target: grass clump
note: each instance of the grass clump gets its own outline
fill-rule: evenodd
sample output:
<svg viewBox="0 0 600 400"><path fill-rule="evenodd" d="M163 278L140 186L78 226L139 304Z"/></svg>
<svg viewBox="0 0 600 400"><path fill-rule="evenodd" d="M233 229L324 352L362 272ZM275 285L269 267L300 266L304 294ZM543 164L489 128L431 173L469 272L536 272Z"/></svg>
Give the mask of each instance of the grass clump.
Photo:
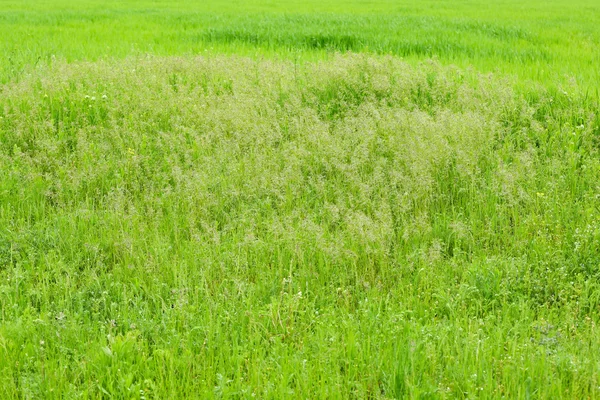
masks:
<svg viewBox="0 0 600 400"><path fill-rule="evenodd" d="M574 87L555 92L533 87L524 94L509 82L427 62L414 67L393 58L349 55L303 65L282 61L254 61L241 57L130 58L120 62L59 63L39 68L0 89L0 394L4 397L84 397L185 398L206 396L275 398L528 397L597 397L600 225L597 105Z"/></svg>

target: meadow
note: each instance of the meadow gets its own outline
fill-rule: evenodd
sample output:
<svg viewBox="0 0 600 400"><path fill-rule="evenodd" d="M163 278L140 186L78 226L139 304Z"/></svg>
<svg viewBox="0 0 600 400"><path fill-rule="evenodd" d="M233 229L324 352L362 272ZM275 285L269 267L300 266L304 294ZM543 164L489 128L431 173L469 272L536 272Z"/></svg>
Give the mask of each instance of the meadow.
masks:
<svg viewBox="0 0 600 400"><path fill-rule="evenodd" d="M600 98L600 3L586 0L518 1L244 1L0 1L0 399L371 398L481 398L600 399Z"/></svg>

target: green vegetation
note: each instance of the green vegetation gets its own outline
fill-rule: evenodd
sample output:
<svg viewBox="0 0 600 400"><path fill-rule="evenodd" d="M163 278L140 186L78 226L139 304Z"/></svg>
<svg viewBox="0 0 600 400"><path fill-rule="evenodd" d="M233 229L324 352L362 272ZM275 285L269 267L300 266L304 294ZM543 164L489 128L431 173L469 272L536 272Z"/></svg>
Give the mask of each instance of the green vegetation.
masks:
<svg viewBox="0 0 600 400"><path fill-rule="evenodd" d="M161 2L71 2L54 0L50 3L1 1L0 106L0 398L548 398L600 398L600 117L598 113L599 6L590 1L530 3L447 2L361 3L186 3L176 9Z"/></svg>
<svg viewBox="0 0 600 400"><path fill-rule="evenodd" d="M90 60L139 54L182 55L226 52L239 55L297 58L326 57L332 50L392 54L412 60L434 57L464 68L472 65L482 71L506 73L552 85L573 78L596 91L600 80L600 3L596 0L477 0L473 1L457 0L378 0L374 2L330 0L326 1L226 1L222 0L190 1L53 0L43 3L37 0L0 0L0 78L16 78L32 65L49 62L54 57L69 60Z"/></svg>

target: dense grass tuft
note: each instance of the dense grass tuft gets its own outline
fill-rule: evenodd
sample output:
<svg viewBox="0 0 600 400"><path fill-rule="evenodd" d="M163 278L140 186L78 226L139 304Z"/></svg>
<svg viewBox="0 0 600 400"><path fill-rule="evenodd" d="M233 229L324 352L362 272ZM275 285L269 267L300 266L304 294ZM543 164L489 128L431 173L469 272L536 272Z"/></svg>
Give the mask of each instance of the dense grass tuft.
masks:
<svg viewBox="0 0 600 400"><path fill-rule="evenodd" d="M220 396L271 398L536 397L598 397L600 216L598 104L577 88L515 90L512 82L425 62L413 67L393 57L348 55L310 64L229 57L203 58L131 58L121 61L43 65L0 90L0 398L106 397L177 398ZM352 40L322 36L307 46L353 46ZM489 34L524 35L519 31L493 31Z"/></svg>

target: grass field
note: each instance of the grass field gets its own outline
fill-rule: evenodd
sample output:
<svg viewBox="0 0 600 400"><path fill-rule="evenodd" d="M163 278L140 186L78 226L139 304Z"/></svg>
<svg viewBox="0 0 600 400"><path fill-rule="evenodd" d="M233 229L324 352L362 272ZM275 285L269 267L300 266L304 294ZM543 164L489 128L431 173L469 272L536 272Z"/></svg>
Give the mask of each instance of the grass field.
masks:
<svg viewBox="0 0 600 400"><path fill-rule="evenodd" d="M506 73L552 85L574 78L596 92L600 78L600 6L596 0L533 0L526 2L518 0L449 0L303 1L167 1L65 0L40 1L36 0L2 0L0 12L0 76L5 80L22 75L22 70L57 57L68 61L144 54L171 55L218 53L285 58L322 58L333 51L396 55L413 60L433 57L463 67L473 66L482 71Z"/></svg>
<svg viewBox="0 0 600 400"><path fill-rule="evenodd" d="M291 2L12 1L0 2L0 399L91 398L137 399L206 398L433 398L600 398L600 67L600 4L595 1L355 1Z"/></svg>

